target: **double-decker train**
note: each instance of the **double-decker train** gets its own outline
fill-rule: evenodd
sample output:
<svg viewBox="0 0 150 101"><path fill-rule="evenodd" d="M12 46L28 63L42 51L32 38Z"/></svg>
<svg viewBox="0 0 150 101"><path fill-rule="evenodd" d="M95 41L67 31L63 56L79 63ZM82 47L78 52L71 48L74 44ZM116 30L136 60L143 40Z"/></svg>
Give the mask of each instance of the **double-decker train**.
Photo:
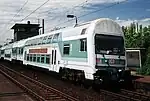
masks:
<svg viewBox="0 0 150 101"><path fill-rule="evenodd" d="M53 31L46 34L39 35L18 41L1 47L0 55L1 59L12 61L20 61L24 65L29 65L44 68L50 71L56 72L62 78L68 79L70 80L82 82L85 84L93 83L100 84L104 82L108 82L113 81L118 82L126 80L130 77L130 71L126 69L126 60L125 41L124 34L121 27L114 21L108 18L100 18L89 22L71 27L66 28Z"/></svg>

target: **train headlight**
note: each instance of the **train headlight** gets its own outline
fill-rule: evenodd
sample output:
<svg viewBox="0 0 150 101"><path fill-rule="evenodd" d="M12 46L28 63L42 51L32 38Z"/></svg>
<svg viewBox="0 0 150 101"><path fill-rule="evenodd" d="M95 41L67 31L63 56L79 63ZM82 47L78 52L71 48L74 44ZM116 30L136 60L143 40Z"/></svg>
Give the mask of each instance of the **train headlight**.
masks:
<svg viewBox="0 0 150 101"><path fill-rule="evenodd" d="M121 72L123 70L120 69L117 71Z"/></svg>

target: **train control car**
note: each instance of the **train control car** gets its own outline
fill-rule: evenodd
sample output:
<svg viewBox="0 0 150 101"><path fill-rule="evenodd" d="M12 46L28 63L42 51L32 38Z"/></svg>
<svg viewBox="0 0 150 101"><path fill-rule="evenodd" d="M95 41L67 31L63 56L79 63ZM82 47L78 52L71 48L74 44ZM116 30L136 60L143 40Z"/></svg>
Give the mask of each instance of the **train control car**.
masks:
<svg viewBox="0 0 150 101"><path fill-rule="evenodd" d="M23 52L23 64L27 65L31 65L48 69L48 70L53 71L60 74L60 77L63 78L76 81L83 82L91 81L95 83L102 84L100 83L112 81L118 82L122 80L127 80L130 75L130 71L126 69L126 65L125 40L124 35L122 31L122 29L117 23L110 19L106 18L101 18L96 20L73 27L70 27L58 30L45 34L30 38L25 42L25 44Z"/></svg>

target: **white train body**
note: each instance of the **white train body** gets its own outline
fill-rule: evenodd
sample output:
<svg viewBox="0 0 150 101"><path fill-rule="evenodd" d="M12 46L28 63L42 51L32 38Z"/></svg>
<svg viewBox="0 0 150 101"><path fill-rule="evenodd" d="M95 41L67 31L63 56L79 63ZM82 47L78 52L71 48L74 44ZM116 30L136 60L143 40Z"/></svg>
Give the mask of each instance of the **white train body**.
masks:
<svg viewBox="0 0 150 101"><path fill-rule="evenodd" d="M14 43L13 42L12 51L12 60L15 60L23 62L23 52L26 40L26 39L18 41Z"/></svg>
<svg viewBox="0 0 150 101"><path fill-rule="evenodd" d="M2 46L4 47L1 47L1 59L4 59L5 55L5 50L6 46Z"/></svg>
<svg viewBox="0 0 150 101"><path fill-rule="evenodd" d="M5 48L4 52L5 56L4 54L4 60L6 60L11 61L12 59L12 49L13 43L6 45Z"/></svg>
<svg viewBox="0 0 150 101"><path fill-rule="evenodd" d="M22 47L23 49L23 54L19 56L11 58L23 61L23 64L27 65L31 65L48 69L48 70L60 73L60 70L74 70L81 71L84 75L85 79L91 80L102 79L102 74L107 71L111 74L111 79L118 80L119 76L118 75L119 72L125 72L126 62L125 46L124 41L124 35L120 26L115 22L109 19L103 18L101 18L84 24L73 27L57 30L49 33L36 36L26 39L21 42L23 43L19 45L15 43L16 45L17 46L13 45L13 49L16 47Z"/></svg>

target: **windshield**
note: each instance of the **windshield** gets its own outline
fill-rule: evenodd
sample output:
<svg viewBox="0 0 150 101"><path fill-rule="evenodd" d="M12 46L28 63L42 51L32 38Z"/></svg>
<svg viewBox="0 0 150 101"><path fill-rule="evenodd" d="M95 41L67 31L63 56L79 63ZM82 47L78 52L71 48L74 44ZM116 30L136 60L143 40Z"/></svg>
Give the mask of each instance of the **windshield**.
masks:
<svg viewBox="0 0 150 101"><path fill-rule="evenodd" d="M104 54L115 55L119 54L120 55L124 55L125 54L124 49L124 42L123 37L119 36L105 35L100 34L96 34L95 39L95 50L96 54Z"/></svg>

